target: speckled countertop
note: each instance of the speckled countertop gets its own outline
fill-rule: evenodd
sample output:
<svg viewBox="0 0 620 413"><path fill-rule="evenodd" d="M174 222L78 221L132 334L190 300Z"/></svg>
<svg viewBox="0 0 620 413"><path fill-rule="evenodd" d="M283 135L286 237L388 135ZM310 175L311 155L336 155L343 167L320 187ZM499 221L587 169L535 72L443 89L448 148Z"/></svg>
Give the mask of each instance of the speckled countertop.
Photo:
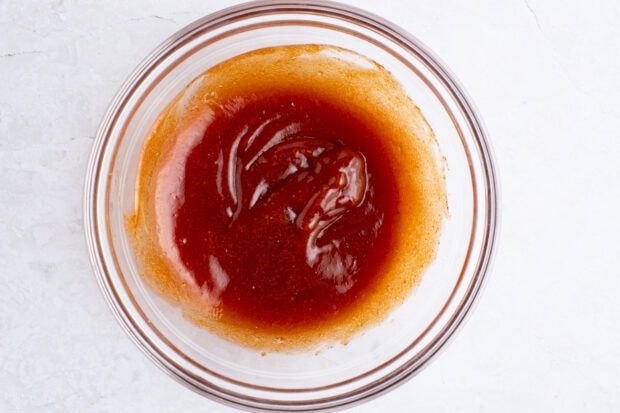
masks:
<svg viewBox="0 0 620 413"><path fill-rule="evenodd" d="M620 81L620 3L613 1L582 2L551 0L452 2L348 1L405 27L433 49L455 73L476 103L488 127L500 170L503 204L503 216L500 243L492 275L470 320L450 346L422 374L390 393L351 412L398 411L466 412L581 411L620 411L620 218L620 138ZM97 126L111 98L126 77L147 53L178 29L197 18L238 1L66 1L4 0L0 5L0 412L232 412L186 389L154 366L127 337L106 306L91 270L85 244L82 216L83 186L87 160Z"/></svg>

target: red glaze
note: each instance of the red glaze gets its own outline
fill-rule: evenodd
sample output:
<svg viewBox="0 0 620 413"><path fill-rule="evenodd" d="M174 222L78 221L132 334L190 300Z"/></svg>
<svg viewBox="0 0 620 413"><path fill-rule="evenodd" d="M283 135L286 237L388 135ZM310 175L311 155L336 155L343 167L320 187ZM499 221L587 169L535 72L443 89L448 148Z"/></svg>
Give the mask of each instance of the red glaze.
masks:
<svg viewBox="0 0 620 413"><path fill-rule="evenodd" d="M373 135L362 119L357 119L344 108L306 96L286 93L240 98L216 110L201 142L190 153L185 164L184 201L177 211L175 239L183 264L193 275L198 285L207 290L220 289L222 308L258 325L291 325L324 319L350 305L373 283L389 250L394 200L390 198L395 183L390 167L382 158L381 138Z"/></svg>

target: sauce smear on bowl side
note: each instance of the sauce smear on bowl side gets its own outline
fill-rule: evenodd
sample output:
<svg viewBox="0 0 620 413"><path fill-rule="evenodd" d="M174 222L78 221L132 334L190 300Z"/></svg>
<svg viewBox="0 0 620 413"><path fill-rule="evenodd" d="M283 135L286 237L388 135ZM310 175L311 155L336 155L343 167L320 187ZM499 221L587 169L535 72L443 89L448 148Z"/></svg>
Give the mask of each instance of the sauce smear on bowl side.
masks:
<svg viewBox="0 0 620 413"><path fill-rule="evenodd" d="M305 45L261 49L220 63L191 83L160 117L144 147L138 173L136 212L126 220L128 229L144 279L170 301L181 306L189 319L236 343L267 351L301 350L324 342L347 341L353 334L380 321L409 294L434 256L442 221L447 210L441 160L432 131L413 102L385 69L358 54L331 46Z"/></svg>

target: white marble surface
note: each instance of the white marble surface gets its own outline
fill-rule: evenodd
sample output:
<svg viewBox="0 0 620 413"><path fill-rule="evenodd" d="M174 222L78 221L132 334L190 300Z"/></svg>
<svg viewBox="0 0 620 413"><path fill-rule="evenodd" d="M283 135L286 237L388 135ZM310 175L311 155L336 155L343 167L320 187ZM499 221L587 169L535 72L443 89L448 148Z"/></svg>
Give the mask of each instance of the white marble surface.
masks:
<svg viewBox="0 0 620 413"><path fill-rule="evenodd" d="M620 411L620 147L620 5L614 0L585 2L549 0L449 2L349 1L402 25L425 42L452 68L479 107L492 138L501 175L503 199L503 225L494 270L478 306L462 332L434 363L404 386L351 412L395 411L469 412L578 411ZM237 1L171 0L144 1L4 0L0 4L0 412L228 412L233 411L194 394L157 369L126 336L106 306L89 265L82 228L82 188L87 159L97 126L113 94L147 52L190 21Z"/></svg>

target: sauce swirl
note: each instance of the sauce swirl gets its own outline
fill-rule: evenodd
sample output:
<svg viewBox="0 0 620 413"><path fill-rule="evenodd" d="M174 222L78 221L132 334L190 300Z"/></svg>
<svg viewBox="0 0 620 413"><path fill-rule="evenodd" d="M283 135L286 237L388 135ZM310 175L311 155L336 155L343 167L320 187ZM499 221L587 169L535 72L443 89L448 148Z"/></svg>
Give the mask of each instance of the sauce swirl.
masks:
<svg viewBox="0 0 620 413"><path fill-rule="evenodd" d="M378 322L408 295L433 257L446 208L444 185L434 137L419 111L385 69L351 52L327 46L305 45L265 49L242 55L216 66L194 81L162 114L144 148L139 174L136 213L126 221L145 279L171 301L180 304L190 319L235 342L264 350L295 350L315 345L321 341L346 341L357 331Z"/></svg>
<svg viewBox="0 0 620 413"><path fill-rule="evenodd" d="M241 99L216 110L202 140L188 155L185 166L184 201L177 211L175 239L183 263L198 284L226 308L258 324L283 326L327 317L349 303L380 269L382 251L389 243L390 230L384 218L393 203L388 192L377 198L376 186L390 187L392 178L378 167L379 159L371 158L369 165L360 147L376 141L377 137L370 137L360 121L340 121L347 115L325 103L291 93Z"/></svg>

